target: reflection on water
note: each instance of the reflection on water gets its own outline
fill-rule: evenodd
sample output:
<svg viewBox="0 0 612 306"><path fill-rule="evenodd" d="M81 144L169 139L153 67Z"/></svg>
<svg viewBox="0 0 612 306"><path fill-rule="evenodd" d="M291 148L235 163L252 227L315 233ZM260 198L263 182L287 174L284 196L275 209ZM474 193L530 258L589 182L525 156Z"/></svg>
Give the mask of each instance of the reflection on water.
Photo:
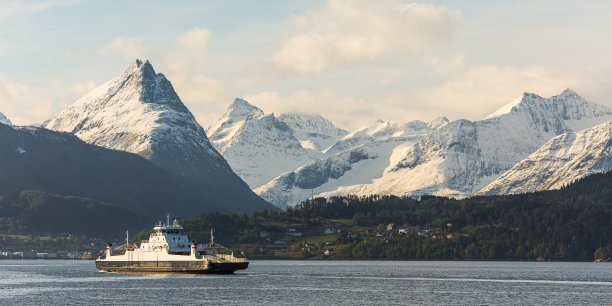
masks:
<svg viewBox="0 0 612 306"><path fill-rule="evenodd" d="M0 264L0 304L61 304L70 303L97 304L116 303L127 304L178 303L199 304L343 304L347 305L366 304L518 304L608 304L612 299L612 263L550 263L528 262L463 262L341 261L253 261L247 270L238 272L234 275L182 275L110 274L97 272L93 261L2 260Z"/></svg>

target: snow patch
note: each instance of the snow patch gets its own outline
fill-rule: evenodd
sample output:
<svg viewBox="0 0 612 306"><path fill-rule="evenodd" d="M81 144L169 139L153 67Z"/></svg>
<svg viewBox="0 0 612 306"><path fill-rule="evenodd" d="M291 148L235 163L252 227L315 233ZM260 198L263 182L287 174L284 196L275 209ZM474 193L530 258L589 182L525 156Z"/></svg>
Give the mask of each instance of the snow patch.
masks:
<svg viewBox="0 0 612 306"><path fill-rule="evenodd" d="M574 131L578 131L593 127L595 126L609 121L612 120L612 114L609 114L598 117L588 118L584 118L579 120L575 119L566 120L565 123Z"/></svg>
<svg viewBox="0 0 612 306"><path fill-rule="evenodd" d="M506 114L510 113L514 107L520 104L523 99L523 96L521 96L513 100L509 103L501 107L496 111L492 113L485 117L485 119L491 119L489 118L499 117Z"/></svg>
<svg viewBox="0 0 612 306"><path fill-rule="evenodd" d="M11 121L2 113L0 111L0 123L3 124L10 126L12 125Z"/></svg>
<svg viewBox="0 0 612 306"><path fill-rule="evenodd" d="M314 150L316 151L317 150L317 146L315 145L313 141L309 140L301 140L300 143L303 148Z"/></svg>

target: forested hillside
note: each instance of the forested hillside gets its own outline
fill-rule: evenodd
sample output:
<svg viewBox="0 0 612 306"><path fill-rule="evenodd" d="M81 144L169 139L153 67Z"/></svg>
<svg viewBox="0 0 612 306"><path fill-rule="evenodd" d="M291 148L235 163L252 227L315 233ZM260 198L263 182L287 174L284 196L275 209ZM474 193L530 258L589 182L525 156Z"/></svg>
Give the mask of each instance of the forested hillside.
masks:
<svg viewBox="0 0 612 306"><path fill-rule="evenodd" d="M112 238L121 237L126 229L138 231L149 226L152 222L148 217L124 207L106 203L101 203L91 199L69 196L62 196L39 191L21 191L23 192L0 196L0 233L66 233L104 238Z"/></svg>
<svg viewBox="0 0 612 306"><path fill-rule="evenodd" d="M211 214L183 221L192 238L207 242L209 228L216 228L220 240L240 248L252 257L298 257L418 259L570 260L586 260L612 258L612 173L592 175L560 190L508 196L478 197L458 200L441 197L424 197L420 200L387 196L315 198L279 214L267 211L246 216Z"/></svg>

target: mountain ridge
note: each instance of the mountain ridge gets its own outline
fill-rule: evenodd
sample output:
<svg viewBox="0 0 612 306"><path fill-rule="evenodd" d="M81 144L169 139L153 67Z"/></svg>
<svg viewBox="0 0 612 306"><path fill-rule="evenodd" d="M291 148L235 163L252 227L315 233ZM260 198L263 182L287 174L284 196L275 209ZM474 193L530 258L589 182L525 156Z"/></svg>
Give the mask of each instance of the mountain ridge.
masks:
<svg viewBox="0 0 612 306"><path fill-rule="evenodd" d="M345 132L336 127L332 123L320 116L293 114L286 114L278 117L273 114L265 114L262 110L243 99L237 97L220 118L218 122L211 127L211 142L228 161L234 171L254 189L281 174L323 157L323 153L319 151L325 144L338 138Z"/></svg>
<svg viewBox="0 0 612 306"><path fill-rule="evenodd" d="M276 178L254 190L261 196L281 207L297 204L314 190L318 196L385 194L405 196L438 195L442 196L465 197L482 188L537 149L554 136L568 132L585 125L589 126L612 119L612 109L587 101L569 89L558 95L546 99L531 93L523 94L520 103L516 103L504 113L483 120L471 121L462 119L443 123L433 129L403 140L404 134L399 134L393 125L378 121L369 133L374 134L385 130L384 137L397 140L397 145L389 147L389 151L377 154L386 160L370 170L376 172L376 177L370 176L366 183L351 184L358 170L350 170L340 177L332 178L334 183L324 183L306 191L287 178L297 176L315 165L310 164ZM336 156L357 146L374 147L378 144L365 130L350 133L341 140L345 142L355 135L365 135L355 142L337 150ZM284 197L294 200L290 203L279 200L278 195L283 193L294 195ZM337 157L335 162L341 165L348 160ZM318 172L312 168L308 173ZM325 178L316 181L328 182ZM343 185L342 180L348 181Z"/></svg>
<svg viewBox="0 0 612 306"><path fill-rule="evenodd" d="M13 125L12 124L8 117L6 117L1 111L0 114L0 124L4 124L9 126Z"/></svg>
<svg viewBox="0 0 612 306"><path fill-rule="evenodd" d="M295 136L300 142L304 148L306 148L321 152L323 151L333 144L334 141L345 136L348 132L345 130L337 127L331 122L320 115L315 115L299 113L286 113L279 115L278 119L284 122L295 132Z"/></svg>
<svg viewBox="0 0 612 306"><path fill-rule="evenodd" d="M564 133L551 139L537 150L519 162L495 180L475 193L475 195L511 194L559 189L587 175L597 173L610 171L612 167L612 121L604 123L590 128L575 132Z"/></svg>
<svg viewBox="0 0 612 306"><path fill-rule="evenodd" d="M253 193L248 186L232 170L226 161L211 144L204 130L196 121L194 117L177 95L169 80L161 73L156 73L150 63L137 60L131 64L118 76L98 87L46 122L41 126L54 130L72 133L89 143L108 148L130 152L143 156L178 180L201 193L201 209L193 214L201 213L213 207L232 212L248 212L273 207Z"/></svg>

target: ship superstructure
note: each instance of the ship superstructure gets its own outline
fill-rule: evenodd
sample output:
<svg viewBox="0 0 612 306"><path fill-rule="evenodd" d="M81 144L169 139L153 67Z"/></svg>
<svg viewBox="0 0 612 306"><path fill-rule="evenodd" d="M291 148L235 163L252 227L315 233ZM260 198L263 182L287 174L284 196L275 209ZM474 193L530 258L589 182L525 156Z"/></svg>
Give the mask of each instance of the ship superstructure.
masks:
<svg viewBox="0 0 612 306"><path fill-rule="evenodd" d="M126 237L125 253L120 255L112 255L112 245L107 246L104 258L96 259L96 267L101 270L107 272L142 273L231 273L248 267L248 261L244 258L236 257L226 248L214 243L214 230L211 229L211 243L204 245L198 245L194 242L190 242L187 235L183 234L183 228L176 219L172 224L168 216L166 224L158 222L155 226L148 240L143 240L139 246L129 244L128 238Z"/></svg>

